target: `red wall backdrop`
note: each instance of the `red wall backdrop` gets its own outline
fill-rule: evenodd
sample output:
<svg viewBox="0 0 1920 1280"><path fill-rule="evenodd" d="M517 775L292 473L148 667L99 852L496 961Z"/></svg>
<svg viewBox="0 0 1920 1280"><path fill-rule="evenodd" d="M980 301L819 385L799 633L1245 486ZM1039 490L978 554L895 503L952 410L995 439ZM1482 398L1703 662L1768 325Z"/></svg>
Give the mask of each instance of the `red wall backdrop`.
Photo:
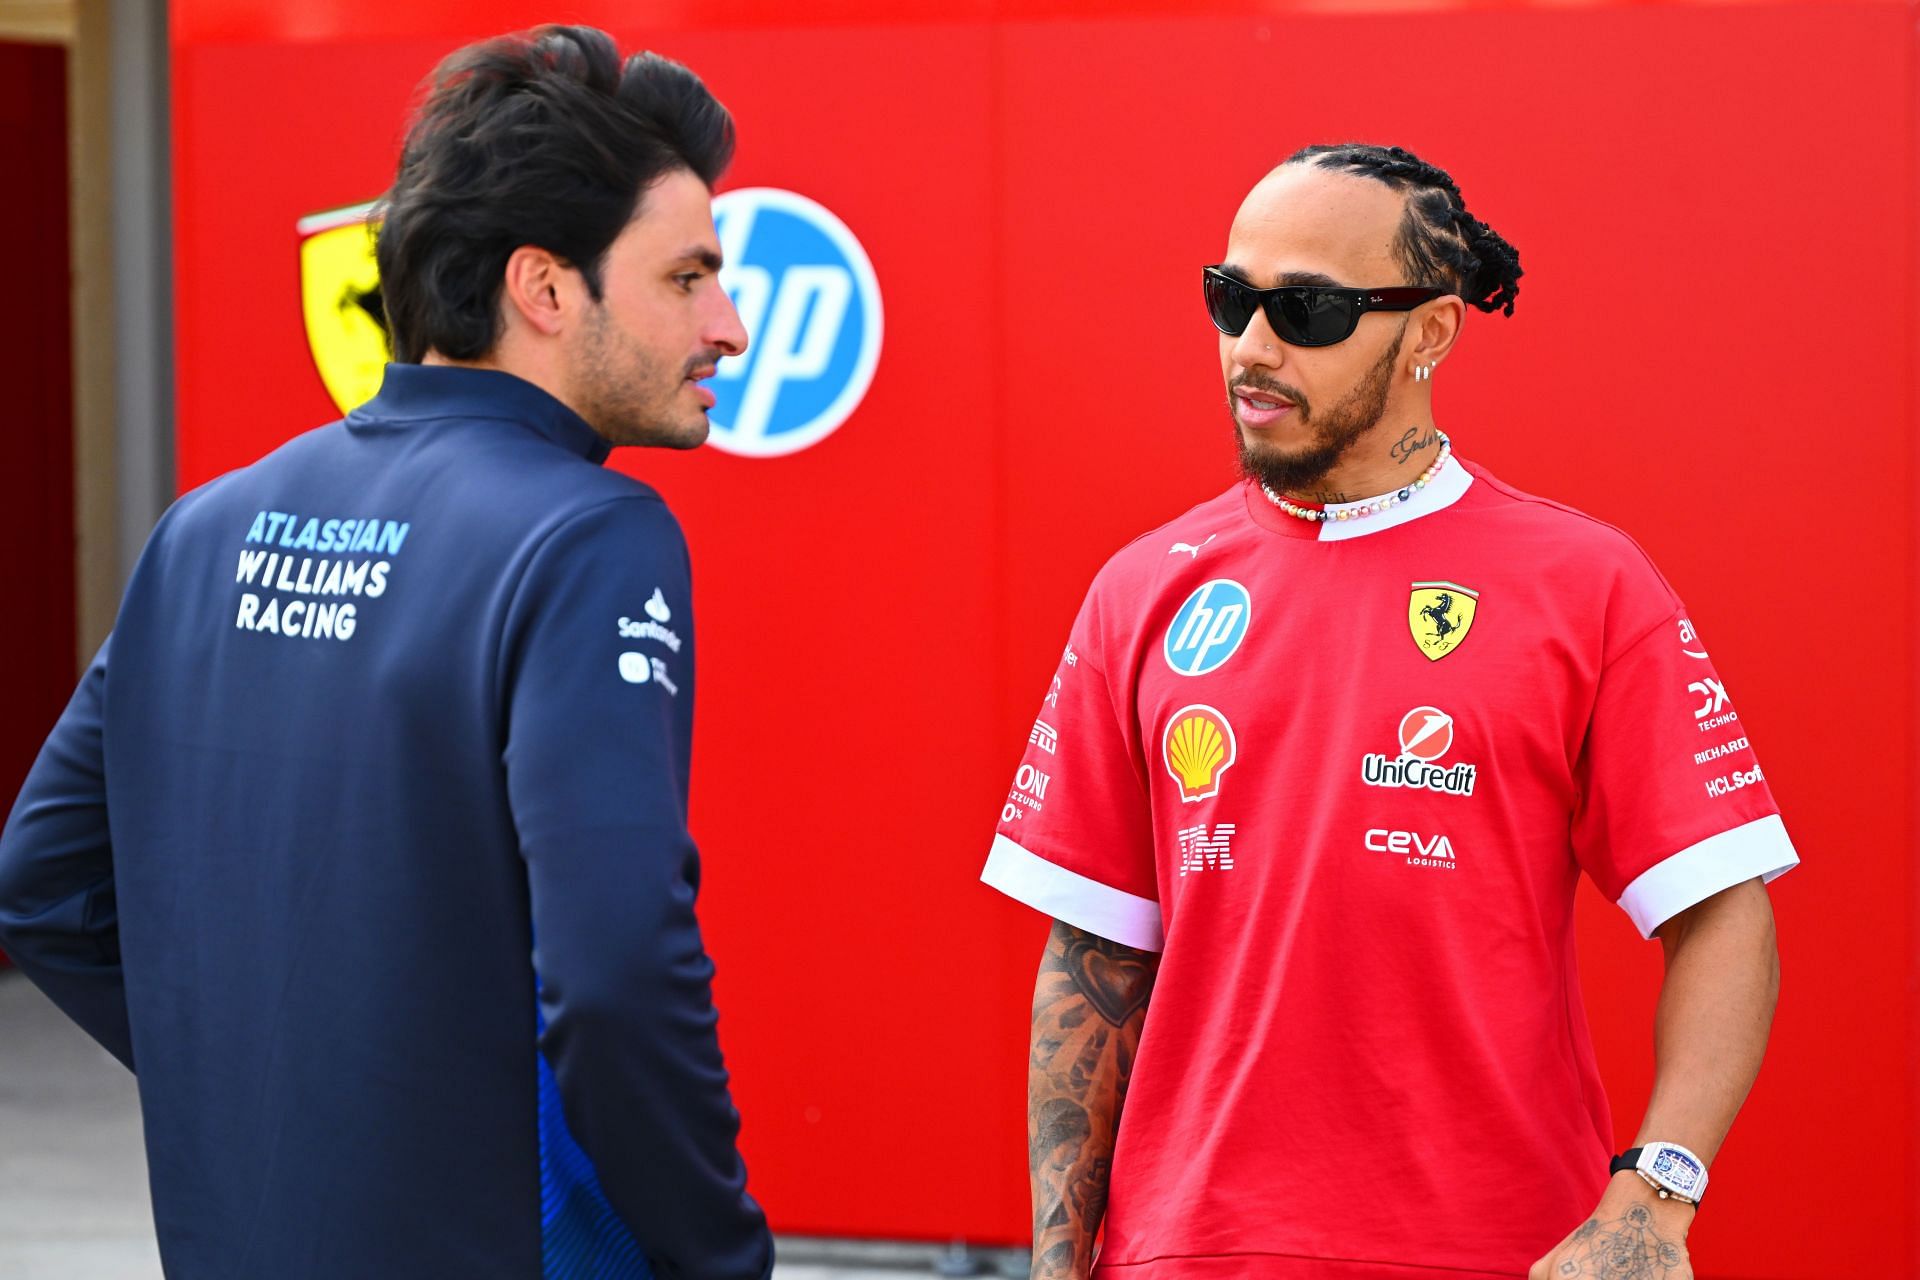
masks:
<svg viewBox="0 0 1920 1280"><path fill-rule="evenodd" d="M1521 248L1529 274L1515 319L1475 318L1436 404L1460 448L1509 480L1627 526L1666 570L1714 647L1807 865L1777 886L1785 991L1767 1068L1714 1172L1716 1196L1693 1235L1702 1277L1791 1280L1920 1274L1915 1133L1920 1014L1914 826L1915 29L1910 4L1411 5L1392 11L1300 4L977 0L917 19L880 0L615 3L174 0L180 477L191 486L335 415L307 354L298 301L295 219L380 193L414 87L439 56L464 40L541 20L586 20L693 64L737 114L743 143L727 186L786 186L832 208L865 244L886 301L886 337L873 387L852 420L817 447L780 459L619 454L673 501L694 545L704 648L694 822L709 864L704 906L755 1187L781 1231L1014 1241L1024 1238L1023 1073L1026 1007L1044 922L973 883L1011 771L1083 587L1109 551L1231 480L1213 334L1198 305L1194 266L1217 259L1236 202L1265 168L1301 143L1354 137L1401 142L1451 168L1475 209ZM1629 1136L1647 1096L1658 950L1590 893L1580 916L1588 998L1622 1136Z"/></svg>

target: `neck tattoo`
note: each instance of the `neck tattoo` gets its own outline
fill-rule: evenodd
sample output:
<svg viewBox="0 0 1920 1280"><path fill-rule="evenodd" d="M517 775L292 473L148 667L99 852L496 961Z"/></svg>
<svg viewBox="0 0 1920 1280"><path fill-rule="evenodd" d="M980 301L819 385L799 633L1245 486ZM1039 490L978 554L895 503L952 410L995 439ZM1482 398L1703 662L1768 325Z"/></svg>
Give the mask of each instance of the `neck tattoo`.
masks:
<svg viewBox="0 0 1920 1280"><path fill-rule="evenodd" d="M1434 462L1410 485L1360 504L1333 511L1299 505L1276 492L1263 481L1261 488L1268 500L1285 513L1308 522L1343 521L1362 518L1381 513L1406 501L1429 484L1445 466L1451 455L1450 439L1436 428L1431 428L1439 440L1439 452Z"/></svg>

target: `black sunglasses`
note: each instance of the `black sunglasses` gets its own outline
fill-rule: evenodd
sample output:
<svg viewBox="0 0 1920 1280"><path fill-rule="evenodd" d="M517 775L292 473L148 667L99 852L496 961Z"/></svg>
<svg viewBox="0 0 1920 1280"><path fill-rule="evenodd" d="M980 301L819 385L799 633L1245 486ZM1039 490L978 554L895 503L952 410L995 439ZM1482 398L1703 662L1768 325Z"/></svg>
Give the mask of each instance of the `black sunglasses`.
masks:
<svg viewBox="0 0 1920 1280"><path fill-rule="evenodd" d="M1225 335L1237 337L1244 333L1256 309L1263 310L1276 336L1292 346L1314 347L1338 344L1354 332L1362 315L1370 311L1405 312L1449 292L1438 288L1402 286L1366 289L1295 285L1259 289L1225 273L1218 265L1203 268L1204 297L1212 323Z"/></svg>

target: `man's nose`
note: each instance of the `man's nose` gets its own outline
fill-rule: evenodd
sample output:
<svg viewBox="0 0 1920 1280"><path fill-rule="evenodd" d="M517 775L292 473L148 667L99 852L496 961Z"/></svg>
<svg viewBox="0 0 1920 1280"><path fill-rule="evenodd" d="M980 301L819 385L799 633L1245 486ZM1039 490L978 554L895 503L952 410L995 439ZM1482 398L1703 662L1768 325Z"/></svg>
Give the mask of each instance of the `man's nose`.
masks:
<svg viewBox="0 0 1920 1280"><path fill-rule="evenodd" d="M1273 332L1263 310L1256 308L1250 321L1239 337L1233 340L1231 354L1235 363L1244 368L1256 367L1279 368L1284 362L1284 346Z"/></svg>
<svg viewBox="0 0 1920 1280"><path fill-rule="evenodd" d="M723 288L716 288L717 301L702 338L709 345L719 350L726 356L738 356L746 350L750 340L731 297Z"/></svg>

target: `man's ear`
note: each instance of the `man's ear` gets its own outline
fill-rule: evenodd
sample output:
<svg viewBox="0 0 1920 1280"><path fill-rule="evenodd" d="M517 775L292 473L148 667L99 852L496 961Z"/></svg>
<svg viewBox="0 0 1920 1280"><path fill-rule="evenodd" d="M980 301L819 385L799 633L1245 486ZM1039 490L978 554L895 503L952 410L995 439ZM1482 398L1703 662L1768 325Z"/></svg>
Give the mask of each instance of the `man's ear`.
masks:
<svg viewBox="0 0 1920 1280"><path fill-rule="evenodd" d="M1447 295L1422 305L1408 329L1406 339L1412 365L1436 367L1448 354L1458 338L1465 318L1465 303L1456 295Z"/></svg>
<svg viewBox="0 0 1920 1280"><path fill-rule="evenodd" d="M536 333L548 337L557 336L564 328L570 311L577 305L575 294L582 291L578 272L548 250L532 245L522 245L513 251L505 266L502 290L502 305L510 318L516 315Z"/></svg>

